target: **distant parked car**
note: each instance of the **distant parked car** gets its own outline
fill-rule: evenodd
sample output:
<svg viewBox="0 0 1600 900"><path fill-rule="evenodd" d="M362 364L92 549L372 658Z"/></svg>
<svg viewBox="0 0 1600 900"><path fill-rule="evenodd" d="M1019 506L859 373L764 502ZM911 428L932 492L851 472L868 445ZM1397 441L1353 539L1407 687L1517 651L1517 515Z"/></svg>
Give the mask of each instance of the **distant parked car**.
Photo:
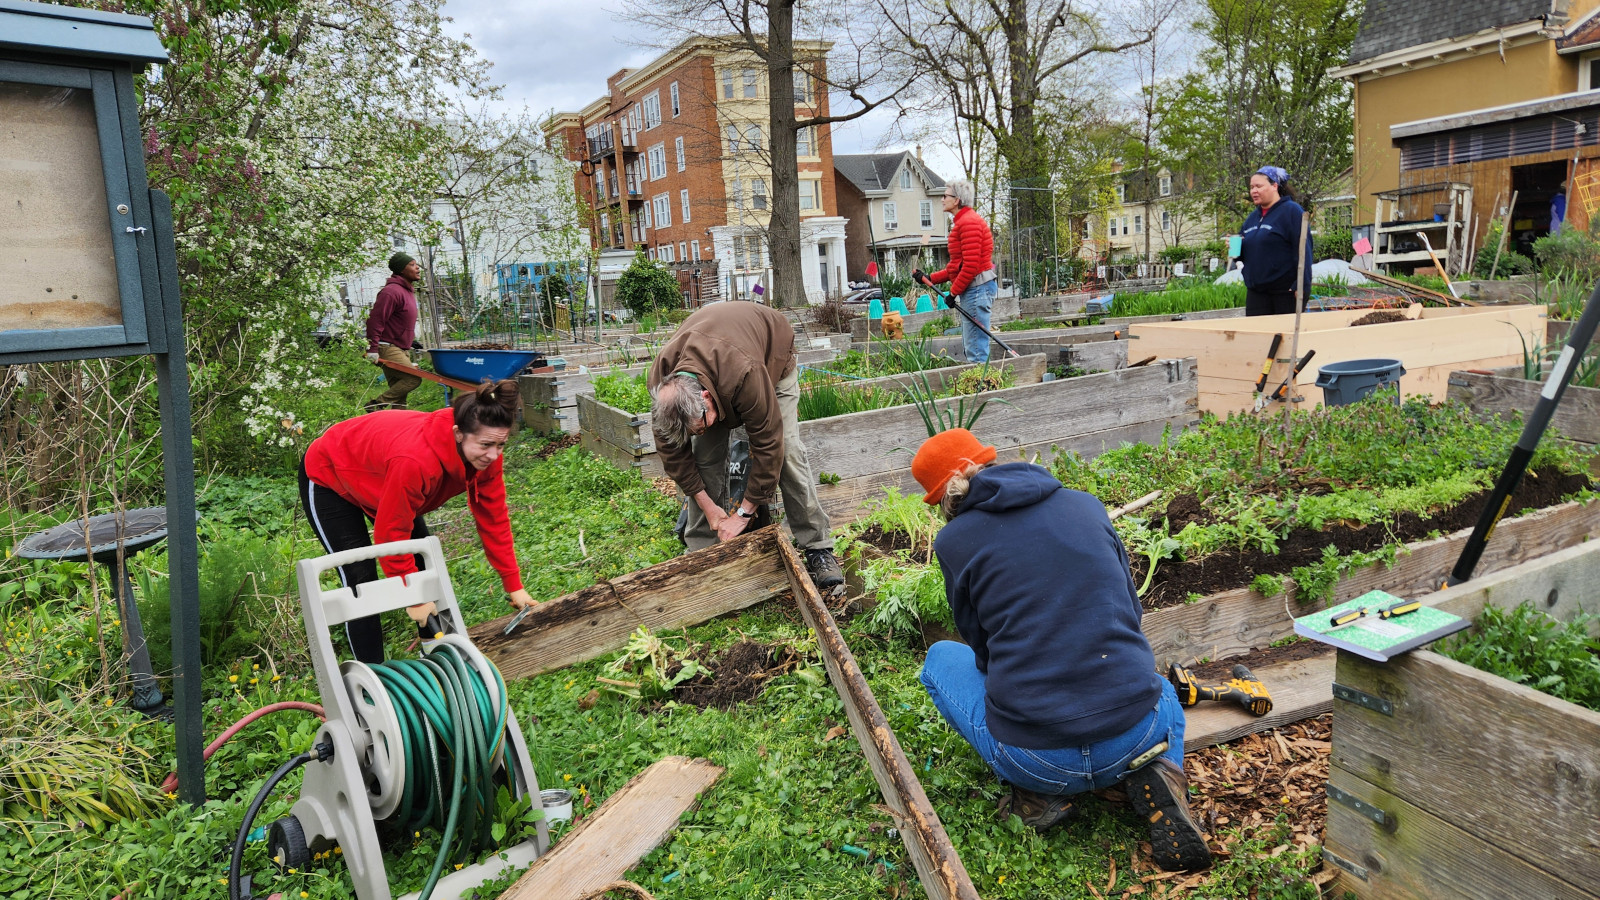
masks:
<svg viewBox="0 0 1600 900"><path fill-rule="evenodd" d="M854 291L844 297L843 302L847 304L868 304L872 300L877 299L882 300L882 291L878 288L870 288L861 290Z"/></svg>

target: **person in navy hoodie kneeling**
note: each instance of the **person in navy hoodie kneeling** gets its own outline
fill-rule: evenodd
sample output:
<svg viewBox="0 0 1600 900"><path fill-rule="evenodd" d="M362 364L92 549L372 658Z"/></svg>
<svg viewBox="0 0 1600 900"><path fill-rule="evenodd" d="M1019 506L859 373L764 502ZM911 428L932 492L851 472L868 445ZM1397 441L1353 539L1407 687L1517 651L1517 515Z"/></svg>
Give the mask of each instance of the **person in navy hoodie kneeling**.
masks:
<svg viewBox="0 0 1600 900"><path fill-rule="evenodd" d="M1042 831L1071 818L1076 794L1122 784L1137 812L1148 821L1155 862L1166 870L1201 869L1211 865L1205 838L1189 814L1183 768L1184 713L1172 686L1156 673L1154 655L1140 628L1141 610L1125 550L1102 503L1091 494L1067 489L1042 467L1022 462L994 465L997 453L964 429L949 429L925 441L914 458L912 472L948 521L934 543L957 629L965 642L939 641L930 648L920 677L937 709L1013 792L1001 801L1001 810Z"/></svg>

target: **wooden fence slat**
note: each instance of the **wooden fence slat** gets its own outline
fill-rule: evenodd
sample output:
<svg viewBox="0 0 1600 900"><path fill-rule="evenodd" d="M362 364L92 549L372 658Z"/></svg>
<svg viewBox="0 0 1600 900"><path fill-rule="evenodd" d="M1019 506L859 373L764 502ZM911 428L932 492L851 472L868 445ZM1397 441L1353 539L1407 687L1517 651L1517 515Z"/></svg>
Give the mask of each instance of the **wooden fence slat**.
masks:
<svg viewBox="0 0 1600 900"><path fill-rule="evenodd" d="M935 900L979 900L977 892L853 656L801 562L798 552L786 541L778 541L777 549L804 619L817 635L818 647L834 687L844 704L852 730L869 764L926 892Z"/></svg>
<svg viewBox="0 0 1600 900"><path fill-rule="evenodd" d="M781 594L788 586L784 568L774 549L782 540L776 527L770 526L747 535L657 564L537 605L511 636L501 634L510 615L468 629L475 646L500 668L506 680L527 677L576 664L622 647L640 624L655 630L690 626Z"/></svg>
<svg viewBox="0 0 1600 900"><path fill-rule="evenodd" d="M1448 398L1466 404L1476 412L1507 417L1518 412L1525 414L1533 409L1544 385L1518 377L1480 374L1466 371L1451 371L1448 383ZM1551 418L1551 426L1564 437L1590 444L1600 443L1600 389L1568 386Z"/></svg>

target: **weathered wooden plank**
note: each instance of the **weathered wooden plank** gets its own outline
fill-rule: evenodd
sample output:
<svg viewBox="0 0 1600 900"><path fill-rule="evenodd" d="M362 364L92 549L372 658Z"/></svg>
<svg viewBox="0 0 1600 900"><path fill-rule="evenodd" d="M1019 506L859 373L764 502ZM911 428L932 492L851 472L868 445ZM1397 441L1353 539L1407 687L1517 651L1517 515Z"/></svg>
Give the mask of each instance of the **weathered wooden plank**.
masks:
<svg viewBox="0 0 1600 900"><path fill-rule="evenodd" d="M581 662L620 648L640 624L655 630L693 625L781 594L788 586L783 566L773 549L786 542L772 525L747 535L594 585L538 605L511 636L501 634L510 615L474 626L469 631L474 644L499 667L505 679L528 677Z"/></svg>
<svg viewBox="0 0 1600 900"><path fill-rule="evenodd" d="M502 894L499 900L581 900L621 877L674 831L682 814L696 805L698 798L725 770L705 759L671 756L659 760L608 797L596 811L589 815Z"/></svg>
<svg viewBox="0 0 1600 900"><path fill-rule="evenodd" d="M925 891L935 900L977 900L978 894L945 831L834 620L806 572L798 552L786 541L779 541L776 547L804 620L816 633L818 646L833 686L843 701L850 726L870 766Z"/></svg>
<svg viewBox="0 0 1600 900"><path fill-rule="evenodd" d="M1330 896L1345 897L1347 892L1362 900L1509 900L1513 898L1548 898L1552 900L1595 900L1596 894L1581 890L1488 842L1373 785L1335 764L1330 769L1330 787L1343 791L1383 811L1394 825L1392 830L1342 803L1328 801L1326 851L1340 862L1323 858L1340 871ZM1350 874L1348 866L1359 867L1362 877ZM1335 725L1335 741L1343 721Z"/></svg>
<svg viewBox="0 0 1600 900"><path fill-rule="evenodd" d="M1167 363L991 392L966 398L967 409L986 399L990 400L977 427L981 438L1000 449L1062 440L1064 427L1075 433L1094 433L1148 421L1192 415L1197 396L1195 371L1190 361L1174 360ZM827 472L848 478L905 468L911 452L926 439L926 427L915 407L897 407L802 423L802 435L813 472ZM955 405L955 401L940 401L940 407Z"/></svg>
<svg viewBox="0 0 1600 900"><path fill-rule="evenodd" d="M1019 343L1064 345L1089 341L1113 339L1126 333L1126 326L1094 325L1059 328L1050 328L1000 333L1001 339L1014 347ZM958 336L928 339L925 346L930 352L959 357L963 350L962 339ZM1004 355L1004 350L992 343L990 358L996 359ZM864 341L851 344L851 349L864 351L868 346ZM873 348L877 349L880 345L874 343Z"/></svg>
<svg viewBox="0 0 1600 900"><path fill-rule="evenodd" d="M649 424L650 416L648 412L636 415L617 408L598 400L593 395L578 395L578 413L581 430L639 457L655 451L654 436Z"/></svg>
<svg viewBox="0 0 1600 900"><path fill-rule="evenodd" d="M1600 734L1600 714L1423 650L1417 650L1380 665L1345 652L1338 653L1337 683L1391 701L1394 714L1388 715L1335 699L1333 763L1346 772L1494 844L1590 893L1600 892ZM1536 896L1522 891L1498 896Z"/></svg>
<svg viewBox="0 0 1600 900"><path fill-rule="evenodd" d="M1137 316L1105 317L1103 324L1118 326L1126 326L1136 324L1183 321L1204 321L1222 319L1244 318L1245 313L1245 307L1203 310L1186 313Z"/></svg>
<svg viewBox="0 0 1600 900"><path fill-rule="evenodd" d="M531 430L544 433L560 432L575 433L579 430L575 407L558 408L529 406L525 405L523 419L524 427Z"/></svg>
<svg viewBox="0 0 1600 900"><path fill-rule="evenodd" d="M587 432L580 432L580 443L583 448L598 456L607 459L620 468L632 468L638 470L642 477L649 479L664 476L665 472L663 464L658 453L653 452L642 456L637 456L631 451L620 448Z"/></svg>
<svg viewBox="0 0 1600 900"><path fill-rule="evenodd" d="M1076 452L1085 458L1092 458L1106 451L1128 444L1157 442L1169 427L1175 436L1198 421L1191 412L1173 418L1152 420L1100 431L1072 435L1001 450L997 448L1000 462L1032 461L1037 454L1042 464L1048 464L1056 449ZM905 493L922 493L909 467L842 480L836 484L824 484L817 487L818 498L832 525L837 526L855 521L866 514L865 503L882 497L885 488L894 487Z"/></svg>
<svg viewBox="0 0 1600 900"><path fill-rule="evenodd" d="M1129 363L1129 342L1125 339L1072 344L1060 347L1060 363L1092 372L1111 371L1127 367Z"/></svg>
<svg viewBox="0 0 1600 900"><path fill-rule="evenodd" d="M928 387L936 393L942 390L955 379L966 372L987 367L992 370L1012 371L1015 384L1019 386L1039 383L1048 364L1044 355L1038 354L1012 359L994 359L984 364L962 364L931 369L918 373L905 373L850 380L841 380L841 386L854 390L871 389L905 390L914 383L920 387L924 377ZM806 389L806 383L801 383L802 390Z"/></svg>
<svg viewBox="0 0 1600 900"><path fill-rule="evenodd" d="M1509 417L1515 412L1526 414L1534 408L1543 385L1523 378L1498 375L1487 375L1465 371L1451 371L1448 382L1448 398L1465 403L1476 412ZM1551 426L1564 437L1590 444L1600 443L1600 389L1573 386L1569 385L1551 419Z"/></svg>
<svg viewBox="0 0 1600 900"><path fill-rule="evenodd" d="M1272 697L1273 707L1268 716L1256 717L1236 704L1207 701L1186 710L1185 751L1192 751L1238 739L1244 736L1326 713L1332 709L1331 687L1334 679L1334 651L1330 646L1326 652L1312 657L1252 669L1252 674L1266 686Z"/></svg>
<svg viewBox="0 0 1600 900"><path fill-rule="evenodd" d="M1286 580L1286 593L1267 597L1247 588L1219 592L1198 602L1145 613L1142 626L1162 669L1172 662L1188 663L1199 657L1221 659L1241 655L1292 634L1292 616L1309 614L1322 606L1303 606L1288 599L1293 594L1293 582ZM1570 503L1502 521L1487 546L1477 571L1480 577L1581 543L1600 532L1600 504ZM1342 602L1377 588L1402 596L1420 596L1436 589L1455 562L1471 530L1464 529L1446 537L1410 544L1391 569L1377 564L1345 576L1333 588L1333 603Z"/></svg>
<svg viewBox="0 0 1600 900"><path fill-rule="evenodd" d="M1581 615L1600 613L1600 542L1586 542L1492 573L1478 575L1468 582L1432 593L1421 599L1426 603L1467 619L1475 619L1488 604L1510 609L1526 601L1534 603L1536 608L1557 619L1569 622ZM1591 631L1600 630L1600 617L1590 623Z"/></svg>

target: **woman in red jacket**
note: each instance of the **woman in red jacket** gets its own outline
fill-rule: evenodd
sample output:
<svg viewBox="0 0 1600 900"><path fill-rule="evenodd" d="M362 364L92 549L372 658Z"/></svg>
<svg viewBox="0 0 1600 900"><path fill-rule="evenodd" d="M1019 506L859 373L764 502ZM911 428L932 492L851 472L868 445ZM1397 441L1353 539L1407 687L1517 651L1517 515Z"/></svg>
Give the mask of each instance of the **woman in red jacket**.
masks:
<svg viewBox="0 0 1600 900"><path fill-rule="evenodd" d="M498 573L514 607L528 606L534 602L522 585L509 525L501 456L514 421L518 392L515 381L506 380L458 395L451 408L430 412L396 410L375 412L334 425L310 444L299 471L301 502L314 531L328 553L429 535L423 516L464 492L489 562ZM371 616L347 622L346 633L357 660L380 663L385 657L379 618ZM368 560L338 568L343 586L377 581L377 562ZM385 576L402 577L422 568L421 557L394 556L380 559ZM435 610L432 602L407 609L409 617L422 624Z"/></svg>
<svg viewBox="0 0 1600 900"><path fill-rule="evenodd" d="M944 268L924 278L923 285L932 288L949 280L950 292L983 329L988 329L992 307L999 288L993 261L993 235L985 220L974 210L975 188L969 180L956 180L946 186L943 201L943 211L954 216L948 239L949 264ZM962 330L965 355L969 363L988 362L990 337L963 317Z"/></svg>

